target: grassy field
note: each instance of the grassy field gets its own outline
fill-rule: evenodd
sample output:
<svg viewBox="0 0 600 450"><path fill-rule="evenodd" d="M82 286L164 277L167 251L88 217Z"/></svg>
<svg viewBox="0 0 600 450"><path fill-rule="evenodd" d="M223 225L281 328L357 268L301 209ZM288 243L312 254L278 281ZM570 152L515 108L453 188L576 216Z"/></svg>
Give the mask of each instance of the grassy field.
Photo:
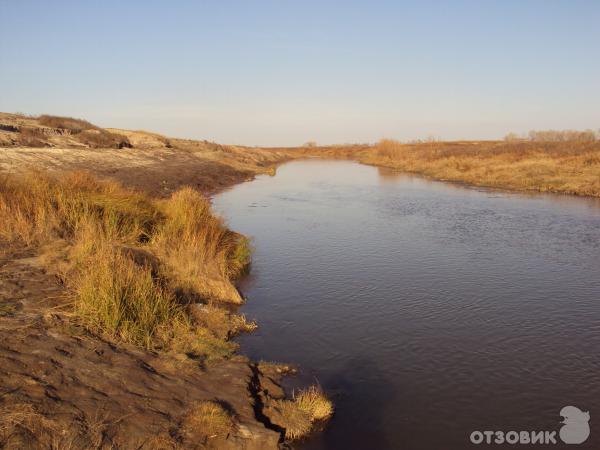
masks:
<svg viewBox="0 0 600 450"><path fill-rule="evenodd" d="M518 139L506 141L478 141L403 143L391 140L383 140L373 146L353 147L308 148L300 150L301 154L325 157L352 159L368 164L395 169L404 172L422 175L435 179L506 189L557 193L599 197L600 193L600 141L588 139L574 140L558 140Z"/></svg>
<svg viewBox="0 0 600 450"><path fill-rule="evenodd" d="M534 141L429 143L411 145L385 140L377 144L373 151L361 156L360 160L365 163L378 165L415 173L442 180L464 182L475 185L501 188L591 196L600 196L600 142L573 141L563 142L538 142Z"/></svg>

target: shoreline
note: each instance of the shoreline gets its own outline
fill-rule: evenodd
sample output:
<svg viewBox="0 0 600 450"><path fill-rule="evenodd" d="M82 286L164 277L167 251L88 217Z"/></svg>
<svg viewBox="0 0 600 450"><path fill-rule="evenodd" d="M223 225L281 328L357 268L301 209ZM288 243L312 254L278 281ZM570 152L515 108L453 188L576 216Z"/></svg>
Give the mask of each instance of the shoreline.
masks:
<svg viewBox="0 0 600 450"><path fill-rule="evenodd" d="M101 440L125 447L168 448L173 438L184 449L194 442L205 442L200 447L257 449L278 448L286 442L285 429L273 422L282 423L283 417L278 417L279 405L290 405L280 384L280 379L292 370L289 366L254 362L236 352L232 357L200 365L161 352L147 351L129 343L118 342L83 328L69 319L64 301L70 294L36 248L8 246L4 243L0 260L0 379L0 410L3 416L0 442L17 442L33 449L37 446L17 439L34 439L44 448L44 439L71 440L81 447L95 447ZM80 159L60 164L55 158L44 168L49 153L71 154L69 150L54 152L42 148L25 152L33 157L30 164L14 164L10 179L19 179L18 173L32 166L58 174L85 168L106 179L107 173L133 187L151 193L155 199L165 198L180 186L196 183L196 188L212 196L241 182L251 180L256 174L272 172L273 165L263 165L259 170L226 170L227 176L210 189L203 189L196 182L197 172L205 171L207 166L203 159L188 167L184 177L179 177L181 164L193 162L188 155L173 154L157 163L114 168L133 152L119 150L117 155L103 149L87 151L72 150ZM232 415L234 426L225 436L208 437L188 430L186 418L199 402L216 402ZM95 159L116 158L111 167L96 170ZM102 434L91 436L92 442L83 436L97 424ZM19 153L21 149L11 149L0 156L0 163L5 163L10 153ZM61 431L70 422L78 424L66 435ZM218 179L222 167L210 165ZM148 173L148 167L161 175L157 178ZM96 415L102 415L101 425L94 422ZM165 180L170 190L162 190ZM36 380L33 385L26 380Z"/></svg>

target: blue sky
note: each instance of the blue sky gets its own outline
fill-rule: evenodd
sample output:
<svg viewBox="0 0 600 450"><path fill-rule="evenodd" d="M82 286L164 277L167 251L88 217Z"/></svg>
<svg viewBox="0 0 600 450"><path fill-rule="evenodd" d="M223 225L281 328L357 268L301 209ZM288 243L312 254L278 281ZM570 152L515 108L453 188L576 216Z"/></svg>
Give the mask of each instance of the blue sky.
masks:
<svg viewBox="0 0 600 450"><path fill-rule="evenodd" d="M371 142L386 136L403 140L434 136L445 139L502 137L508 132L552 128L600 128L600 1L506 1L284 1L62 1L0 0L0 111L80 116L103 126L151 130L169 135L251 145L296 145L312 139L320 143Z"/></svg>

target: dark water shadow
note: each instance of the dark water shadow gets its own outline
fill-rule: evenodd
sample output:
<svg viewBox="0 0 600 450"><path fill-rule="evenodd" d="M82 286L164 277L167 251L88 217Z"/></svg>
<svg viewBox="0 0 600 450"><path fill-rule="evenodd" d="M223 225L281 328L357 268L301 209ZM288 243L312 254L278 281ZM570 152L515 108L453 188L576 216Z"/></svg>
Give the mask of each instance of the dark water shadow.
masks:
<svg viewBox="0 0 600 450"><path fill-rule="evenodd" d="M332 449L363 448L382 449L393 448L385 429L385 415L389 405L396 401L398 397L394 384L384 376L374 361L368 357L358 357L349 362L339 371L326 377L322 382L323 387L335 402L336 412L333 418L322 433L313 437L297 447L304 449Z"/></svg>

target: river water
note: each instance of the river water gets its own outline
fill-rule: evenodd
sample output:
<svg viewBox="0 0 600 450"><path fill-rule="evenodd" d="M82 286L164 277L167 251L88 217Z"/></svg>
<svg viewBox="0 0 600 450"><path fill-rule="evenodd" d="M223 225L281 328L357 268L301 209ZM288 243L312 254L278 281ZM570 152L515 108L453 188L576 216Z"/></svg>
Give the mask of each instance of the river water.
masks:
<svg viewBox="0 0 600 450"><path fill-rule="evenodd" d="M469 438L472 431L553 430L559 443L560 408L570 404L590 413L591 434L586 443L575 448L600 448L600 201L592 199L497 192L432 181L345 161L306 160L284 164L274 177L261 176L214 197L214 205L233 229L252 237L255 248L252 271L241 287L248 301L241 311L260 322L258 331L240 338L242 352L256 359L299 363L303 371L295 383L319 382L335 401L336 413L325 432L301 444L304 449L475 449ZM483 444L478 447L499 448L504 446Z"/></svg>

